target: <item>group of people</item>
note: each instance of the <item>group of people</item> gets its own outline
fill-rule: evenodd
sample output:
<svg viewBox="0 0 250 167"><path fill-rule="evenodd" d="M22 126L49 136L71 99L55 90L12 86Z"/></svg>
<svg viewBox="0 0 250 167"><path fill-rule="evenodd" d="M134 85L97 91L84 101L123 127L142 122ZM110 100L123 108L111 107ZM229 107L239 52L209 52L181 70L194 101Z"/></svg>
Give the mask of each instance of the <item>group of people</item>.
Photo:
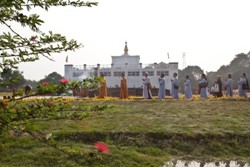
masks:
<svg viewBox="0 0 250 167"><path fill-rule="evenodd" d="M240 97L244 97L247 98L247 90L249 90L249 86L247 76L246 78L246 73L242 73L240 78L237 82L238 88L238 93ZM207 98L208 96L209 89L208 88L208 82L207 78L205 74L202 74L200 79L198 81L198 94L199 92L201 98ZM221 76L217 76L217 80L214 83L210 90L210 93L215 97L222 97L223 95L223 84L221 80ZM225 79L225 84L224 89L226 93L226 96L231 96L232 98L233 94L234 86L231 74L228 74L226 81ZM171 91L171 95L174 99L178 99L179 86L178 83L177 75L175 72L172 77L175 78L171 80L172 86ZM188 75L187 74L185 79L184 86L184 92L185 96L187 99L192 98L192 94L193 90L191 85L191 81Z"/></svg>
<svg viewBox="0 0 250 167"><path fill-rule="evenodd" d="M150 80L148 76L148 73L145 73L144 76L145 78L141 79L143 80L143 98L148 98L148 99L152 98L151 90L150 87L151 87ZM173 79L171 79L171 96L175 99L179 99L179 82L177 77L177 73L174 73L173 75ZM161 74L158 80L159 80L159 84L158 99L164 99L166 94L165 83L164 74ZM192 91L191 82L188 75L187 77L186 75L186 80L184 84L185 88L185 96L188 98L192 98Z"/></svg>
<svg viewBox="0 0 250 167"><path fill-rule="evenodd" d="M120 89L120 98L123 99L127 99L128 97L128 91L127 82L125 77L125 73L122 73L121 77L122 79L121 78ZM99 92L98 96L99 98L103 98L107 96L107 88L106 81L103 74L101 74L101 78L102 78L99 83Z"/></svg>
<svg viewBox="0 0 250 167"><path fill-rule="evenodd" d="M217 76L217 80L214 83L210 90L208 88L208 82L207 78L205 74L202 74L200 79L198 81L198 90L197 90L200 95L201 98L207 98L208 96L208 92L214 96L217 97L222 97L223 95L223 84L221 80L221 76ZM248 81L246 75L246 73L242 73L240 78L238 82L237 81L238 87L238 92L240 97L244 97L247 98L247 91L249 88ZM143 93L142 97L147 99L151 99L152 98L152 94L151 92L152 86L147 72L144 73L144 78L142 79L143 87ZM179 99L179 82L177 77L177 73L173 73L173 77L171 80L171 91L170 89L171 96L175 99ZM184 87L184 94L187 99L193 98L192 97L193 91L191 81L188 74L185 76ZM120 87L120 99L124 99L128 98L128 90L126 78L124 73L122 73ZM162 73L158 79L159 86L158 95L158 99L164 99L166 95L166 91L164 75ZM228 74L227 79L226 79L224 84L225 84L224 90L226 91L226 96L233 96L233 82L231 74ZM103 98L108 95L107 94L107 88L105 78L99 85L99 98ZM105 76L101 75L102 79Z"/></svg>
<svg viewBox="0 0 250 167"><path fill-rule="evenodd" d="M221 76L217 76L217 80L215 81L214 81L213 85L210 90L210 92L213 96L218 97L222 97L223 95L223 90L225 90L225 95L228 96L233 96L234 84L234 80L233 82L231 74L228 74L226 79L224 83L225 86L223 88L223 84L221 80ZM239 81L237 81L238 89L238 95L241 97L247 98L247 90L249 90L249 86L247 76L246 78L246 73L241 73L241 75ZM201 92L200 94L202 98L207 98L207 86L208 82L206 77L205 74L203 74L201 79L199 82L199 86L201 90ZM204 87L203 88L200 84L202 83L206 83Z"/></svg>

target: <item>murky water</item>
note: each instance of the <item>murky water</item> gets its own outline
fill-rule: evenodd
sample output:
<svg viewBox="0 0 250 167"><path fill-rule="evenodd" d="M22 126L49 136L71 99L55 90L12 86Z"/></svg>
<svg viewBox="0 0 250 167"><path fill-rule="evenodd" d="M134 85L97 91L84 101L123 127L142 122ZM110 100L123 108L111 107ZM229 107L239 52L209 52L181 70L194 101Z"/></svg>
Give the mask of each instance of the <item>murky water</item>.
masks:
<svg viewBox="0 0 250 167"><path fill-rule="evenodd" d="M204 163L196 161L188 161L190 162L186 161L178 160L177 161L173 161L167 162L164 163L163 167L250 167L250 165L246 163L234 161L220 162L210 162Z"/></svg>

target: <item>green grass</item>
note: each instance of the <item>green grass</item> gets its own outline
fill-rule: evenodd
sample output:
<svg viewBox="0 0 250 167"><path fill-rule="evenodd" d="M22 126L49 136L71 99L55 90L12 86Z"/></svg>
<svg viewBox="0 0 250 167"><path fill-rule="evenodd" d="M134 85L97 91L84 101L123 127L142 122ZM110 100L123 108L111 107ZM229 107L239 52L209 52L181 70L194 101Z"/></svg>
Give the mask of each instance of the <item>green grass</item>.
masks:
<svg viewBox="0 0 250 167"><path fill-rule="evenodd" d="M104 141L110 146L110 154L97 154L98 158L94 157L82 158L70 158L58 151L28 137L15 137L3 136L0 140L0 162L6 166L112 166L161 166L164 162L174 159L203 160L201 161L213 160L217 161L222 160L238 160L250 162L250 102L246 100L200 100L196 101L182 100L136 100L132 101L84 101L72 102L72 106L77 103L82 103L93 106L98 105L106 105L113 106L102 112L91 112L88 117L81 120L63 120L35 121L36 128L41 130L46 133L52 133L60 145L78 148L86 149L87 152L93 149L93 144L97 141Z"/></svg>

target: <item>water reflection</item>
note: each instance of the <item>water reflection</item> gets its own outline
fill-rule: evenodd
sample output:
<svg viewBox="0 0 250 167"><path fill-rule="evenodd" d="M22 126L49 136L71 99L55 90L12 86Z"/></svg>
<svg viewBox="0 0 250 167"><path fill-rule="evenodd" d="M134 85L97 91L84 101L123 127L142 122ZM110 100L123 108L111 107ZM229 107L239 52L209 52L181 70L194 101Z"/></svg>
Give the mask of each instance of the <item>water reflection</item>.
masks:
<svg viewBox="0 0 250 167"><path fill-rule="evenodd" d="M178 160L176 161L171 161L164 163L163 167L250 167L249 164L242 162L233 161L221 162L209 162L205 163L196 161L188 161L190 162L186 161Z"/></svg>

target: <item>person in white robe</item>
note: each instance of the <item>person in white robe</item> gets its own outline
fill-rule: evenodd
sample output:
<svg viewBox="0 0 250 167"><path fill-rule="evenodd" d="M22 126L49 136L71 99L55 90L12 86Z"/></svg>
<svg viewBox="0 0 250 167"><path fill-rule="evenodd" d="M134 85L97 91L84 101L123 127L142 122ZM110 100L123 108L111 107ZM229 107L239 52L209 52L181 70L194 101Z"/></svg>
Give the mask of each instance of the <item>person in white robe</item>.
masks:
<svg viewBox="0 0 250 167"><path fill-rule="evenodd" d="M184 84L184 89L185 97L188 99L192 98L192 91L191 80L190 80L188 75L186 75L186 78Z"/></svg>
<svg viewBox="0 0 250 167"><path fill-rule="evenodd" d="M227 78L225 82L226 96L233 96L233 81L231 75L232 74L228 74Z"/></svg>
<svg viewBox="0 0 250 167"><path fill-rule="evenodd" d="M247 98L247 93L243 86L243 84L247 84L246 73L242 73L240 79L237 83L238 83L238 92L240 97L244 97Z"/></svg>
<svg viewBox="0 0 250 167"><path fill-rule="evenodd" d="M162 75L159 77L159 86L158 99L164 99L165 97L165 91L166 93L165 88L165 83L164 74L160 74Z"/></svg>
<svg viewBox="0 0 250 167"><path fill-rule="evenodd" d="M171 91L171 96L175 99L179 99L178 93L179 91L179 84L178 86L179 83L177 77L177 73L174 73L173 76L175 78L171 79L171 86L172 84Z"/></svg>
<svg viewBox="0 0 250 167"><path fill-rule="evenodd" d="M199 86L200 98L207 98L208 96L207 92L207 88L208 82L205 74L202 74L201 78L198 83L199 83Z"/></svg>
<svg viewBox="0 0 250 167"><path fill-rule="evenodd" d="M142 80L143 80L143 98L151 99L152 97L152 96L149 84L151 84L150 81L150 77L149 79L148 74L149 73L145 72L144 77Z"/></svg>

